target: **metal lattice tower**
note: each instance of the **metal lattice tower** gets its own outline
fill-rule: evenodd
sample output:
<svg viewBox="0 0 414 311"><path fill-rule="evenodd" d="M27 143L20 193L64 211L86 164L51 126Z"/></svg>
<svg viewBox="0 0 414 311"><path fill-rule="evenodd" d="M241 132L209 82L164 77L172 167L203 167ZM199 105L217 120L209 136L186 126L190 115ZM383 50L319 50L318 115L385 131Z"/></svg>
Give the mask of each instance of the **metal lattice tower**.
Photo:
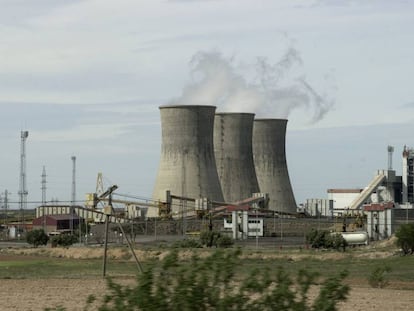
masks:
<svg viewBox="0 0 414 311"><path fill-rule="evenodd" d="M76 157L74 156L71 157L72 163L72 189L71 200L71 204L73 207L76 203Z"/></svg>
<svg viewBox="0 0 414 311"><path fill-rule="evenodd" d="M20 173L19 192L18 190L19 198L19 206L21 214L21 219L23 223L24 221L24 211L27 207L27 196L28 194L26 180L26 140L28 137L29 132L27 131L21 131L21 142L20 165Z"/></svg>
<svg viewBox="0 0 414 311"><path fill-rule="evenodd" d="M42 179L41 184L42 184L41 188L42 192L42 205L45 205L46 203L46 175L47 177L45 167L44 165L43 167L42 176L41 174Z"/></svg>

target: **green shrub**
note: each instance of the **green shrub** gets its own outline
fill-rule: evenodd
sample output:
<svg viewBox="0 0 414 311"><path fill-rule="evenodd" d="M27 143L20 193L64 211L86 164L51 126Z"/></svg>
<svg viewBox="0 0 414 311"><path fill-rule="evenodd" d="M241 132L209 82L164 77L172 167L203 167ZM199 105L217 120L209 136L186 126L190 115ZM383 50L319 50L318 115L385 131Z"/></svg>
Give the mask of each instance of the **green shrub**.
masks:
<svg viewBox="0 0 414 311"><path fill-rule="evenodd" d="M212 246L216 246L217 242L217 238L219 237L220 233L216 231L202 231L200 234L200 241L203 246L212 247Z"/></svg>
<svg viewBox="0 0 414 311"><path fill-rule="evenodd" d="M53 236L51 240L52 246L59 246L66 247L78 242L78 237L77 235L63 234L59 234L61 235Z"/></svg>
<svg viewBox="0 0 414 311"><path fill-rule="evenodd" d="M138 275L136 285L126 286L118 284L109 279L107 284L109 291L101 301L101 305L98 310L104 311L117 310L195 310L226 310L253 311L282 310L309 311L313 310L336 311L338 302L346 300L350 288L342 283L347 274L343 272L324 281L316 298L311 303L308 296L309 288L316 283L317 274L304 270L300 270L295 278L291 277L284 269L256 269L249 274L241 274L236 272L240 267L240 250L228 252L217 250L211 256L204 258L193 255L191 261L186 263L180 263L178 259L178 253L174 251L164 258L160 267L153 266L146 269L143 273ZM96 303L95 296L89 296L86 308Z"/></svg>
<svg viewBox="0 0 414 311"><path fill-rule="evenodd" d="M193 239L185 239L183 240L175 241L172 246L174 248L202 248L202 245L200 241Z"/></svg>
<svg viewBox="0 0 414 311"><path fill-rule="evenodd" d="M212 247L221 247L226 248L231 246L235 243L234 242L232 238L217 231L202 231L200 234L200 241L203 246Z"/></svg>
<svg viewBox="0 0 414 311"><path fill-rule="evenodd" d="M40 245L46 245L49 239L48 235L45 233L43 229L35 229L37 230L33 230L26 233L26 239L27 243L28 243L34 246L34 247L38 247Z"/></svg>
<svg viewBox="0 0 414 311"><path fill-rule="evenodd" d="M224 235L220 235L217 239L216 244L217 242L217 247L223 248L227 248L232 246L234 245L234 241L231 237Z"/></svg>
<svg viewBox="0 0 414 311"><path fill-rule="evenodd" d="M414 224L402 224L398 229L395 234L397 238L396 244L400 247L405 255L414 253Z"/></svg>
<svg viewBox="0 0 414 311"><path fill-rule="evenodd" d="M369 276L368 281L371 287L376 288L383 288L387 286L388 285L388 281L386 278L386 274L390 272L391 270L390 266L385 265L385 266L378 267L373 270Z"/></svg>
<svg viewBox="0 0 414 311"><path fill-rule="evenodd" d="M306 236L307 243L309 243L312 248L324 248L328 249L332 248L333 249L338 250L342 248L345 252L346 247L348 244L340 233L332 233L328 231L324 230L320 230L312 229Z"/></svg>
<svg viewBox="0 0 414 311"><path fill-rule="evenodd" d="M337 250L341 249L345 251L346 247L348 244L347 242L340 233L328 233L325 239L326 244L325 247L328 248L332 248L336 250Z"/></svg>

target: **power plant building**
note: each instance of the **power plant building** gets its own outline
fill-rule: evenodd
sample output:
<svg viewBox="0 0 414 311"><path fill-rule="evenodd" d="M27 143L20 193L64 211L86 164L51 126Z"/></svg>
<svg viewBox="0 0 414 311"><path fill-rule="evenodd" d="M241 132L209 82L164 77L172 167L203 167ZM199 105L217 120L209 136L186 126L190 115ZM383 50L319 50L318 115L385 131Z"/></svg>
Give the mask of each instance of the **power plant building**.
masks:
<svg viewBox="0 0 414 311"><path fill-rule="evenodd" d="M247 198L252 197L253 193L258 193L259 189L253 160L252 145L252 139L254 114L250 113L217 113L215 116L214 129L214 147L217 170L225 202L237 202Z"/></svg>
<svg viewBox="0 0 414 311"><path fill-rule="evenodd" d="M285 145L286 129L288 120L284 119L255 119L253 127L253 154L256 173L261 193L267 193L269 196L269 209L282 213L291 214L296 214L297 207L290 181L287 165Z"/></svg>
<svg viewBox="0 0 414 311"><path fill-rule="evenodd" d="M414 149L404 146L403 153L403 157L402 186L402 199L403 203L414 203Z"/></svg>
<svg viewBox="0 0 414 311"><path fill-rule="evenodd" d="M159 106L161 118L162 135L161 154L159 168L153 192L153 200L166 201L166 194L168 190L172 195L176 195L188 198L207 198L213 201L223 202L224 201L217 171L214 153L213 138L214 121L216 106L188 105Z"/></svg>

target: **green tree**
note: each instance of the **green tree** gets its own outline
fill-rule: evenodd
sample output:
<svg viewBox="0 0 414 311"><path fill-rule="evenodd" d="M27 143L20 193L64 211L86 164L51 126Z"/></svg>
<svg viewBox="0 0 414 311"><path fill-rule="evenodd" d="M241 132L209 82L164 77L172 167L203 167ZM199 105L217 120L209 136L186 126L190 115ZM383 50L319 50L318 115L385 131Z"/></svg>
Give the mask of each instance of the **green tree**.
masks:
<svg viewBox="0 0 414 311"><path fill-rule="evenodd" d="M397 238L396 244L400 247L405 255L414 253L414 224L402 224L398 229L395 234Z"/></svg>
<svg viewBox="0 0 414 311"><path fill-rule="evenodd" d="M309 302L308 292L311 286L316 284L317 274L304 270L299 271L297 277L293 278L281 268L277 269L256 269L248 274L235 273L240 267L240 250L225 251L217 250L211 256L203 258L193 255L190 263L179 263L177 251L172 251L161 263L161 267L151 266L138 276L136 285L131 287L118 284L108 279L109 292L104 298L98 310L102 311L119 310L125 311L140 310L168 310L203 311L212 310L265 311L269 310L294 311L336 311L338 302L346 300L350 288L342 283L348 273L342 272L325 280L320 288L319 294L313 302ZM89 296L86 309L97 303L94 296Z"/></svg>
<svg viewBox="0 0 414 311"><path fill-rule="evenodd" d="M26 236L26 240L27 242L35 247L37 247L40 245L46 245L49 239L48 235L45 233L43 229L37 229L27 232Z"/></svg>

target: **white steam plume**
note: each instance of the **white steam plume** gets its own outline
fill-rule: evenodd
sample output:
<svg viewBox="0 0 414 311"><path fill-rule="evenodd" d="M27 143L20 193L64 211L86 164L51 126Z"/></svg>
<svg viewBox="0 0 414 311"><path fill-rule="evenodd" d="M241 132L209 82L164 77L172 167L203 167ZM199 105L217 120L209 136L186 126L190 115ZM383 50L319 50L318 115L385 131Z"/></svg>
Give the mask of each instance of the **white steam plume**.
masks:
<svg viewBox="0 0 414 311"><path fill-rule="evenodd" d="M322 119L331 108L335 102L326 95L321 95L307 82L303 70L303 63L299 53L295 48L289 47L286 52L276 64L270 64L266 58L258 58L256 64L243 68L254 72L252 79L248 79L248 74L242 74L241 67L234 66L234 58L226 58L219 52L200 52L194 55L190 63L191 71L191 83L185 87L180 98L173 100L173 104L192 105L216 105L219 112L250 112L255 113L257 117L280 118L287 118L294 109L301 108L312 111L311 122L316 122Z"/></svg>

